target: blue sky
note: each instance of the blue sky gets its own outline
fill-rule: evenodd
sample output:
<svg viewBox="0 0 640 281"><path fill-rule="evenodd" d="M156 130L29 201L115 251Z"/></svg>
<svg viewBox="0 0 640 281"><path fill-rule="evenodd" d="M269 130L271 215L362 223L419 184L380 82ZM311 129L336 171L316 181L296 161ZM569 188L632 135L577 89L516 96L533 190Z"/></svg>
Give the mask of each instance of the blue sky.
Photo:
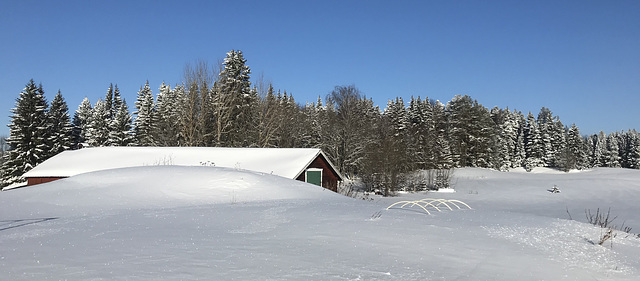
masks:
<svg viewBox="0 0 640 281"><path fill-rule="evenodd" d="M399 96L408 101L411 96L428 97L446 102L456 95L469 95L487 108L498 106L537 114L542 106L547 107L567 125L575 122L584 134L640 128L640 1L301 1L0 1L0 135L9 135L10 112L20 92L31 77L43 85L48 101L61 89L72 114L86 95L92 103L104 96L110 83L117 84L131 108L140 87L148 80L156 94L162 81L173 84L180 82L184 65L201 59L214 63L223 58L230 49L242 50L255 78L261 75L277 89L285 90L303 104L325 96L337 85L354 85L383 108L388 100Z"/></svg>

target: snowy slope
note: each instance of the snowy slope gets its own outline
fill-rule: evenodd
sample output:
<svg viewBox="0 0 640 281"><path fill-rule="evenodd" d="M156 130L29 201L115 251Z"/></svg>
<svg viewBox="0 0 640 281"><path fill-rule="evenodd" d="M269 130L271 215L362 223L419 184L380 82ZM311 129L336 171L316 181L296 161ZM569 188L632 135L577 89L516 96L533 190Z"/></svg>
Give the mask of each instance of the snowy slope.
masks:
<svg viewBox="0 0 640 281"><path fill-rule="evenodd" d="M316 186L265 174L211 167L148 166L89 173L50 183L0 193L0 280L370 280L638 280L640 276L640 239L620 233L611 245L601 246L592 244L602 234L600 229L584 223L584 209L611 208L611 213L618 216L616 223L624 222L639 233L640 171L604 169L569 174L540 171L536 173L500 172L478 169L456 169L454 185L458 192L447 194L406 194L393 198L376 198L373 202L346 198ZM468 203L473 209L425 213L415 209L384 209L395 201L421 199L425 197L455 199ZM556 194L547 192L555 183L563 192ZM568 220L567 208L575 220Z"/></svg>

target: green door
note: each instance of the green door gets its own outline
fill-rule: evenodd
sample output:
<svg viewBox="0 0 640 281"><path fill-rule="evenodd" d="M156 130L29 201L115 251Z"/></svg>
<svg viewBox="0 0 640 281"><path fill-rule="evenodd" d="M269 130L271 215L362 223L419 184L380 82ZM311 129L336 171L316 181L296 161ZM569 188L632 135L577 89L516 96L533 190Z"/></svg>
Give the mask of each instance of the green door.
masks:
<svg viewBox="0 0 640 281"><path fill-rule="evenodd" d="M322 186L322 169L308 169L306 172L306 182L320 186Z"/></svg>

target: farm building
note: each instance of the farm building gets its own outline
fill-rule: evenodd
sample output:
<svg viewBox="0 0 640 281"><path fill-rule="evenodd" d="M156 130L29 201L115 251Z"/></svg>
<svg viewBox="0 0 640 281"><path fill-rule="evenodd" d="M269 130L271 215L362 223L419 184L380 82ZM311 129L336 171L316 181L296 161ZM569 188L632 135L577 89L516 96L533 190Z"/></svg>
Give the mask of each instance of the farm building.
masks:
<svg viewBox="0 0 640 281"><path fill-rule="evenodd" d="M320 149L292 148L230 148L208 147L96 147L62 152L35 167L24 175L29 185L33 185L52 181L84 173L103 170L130 167L157 165L199 166L211 166L240 169L275 175L319 185L333 191L337 191L337 184L343 178Z"/></svg>

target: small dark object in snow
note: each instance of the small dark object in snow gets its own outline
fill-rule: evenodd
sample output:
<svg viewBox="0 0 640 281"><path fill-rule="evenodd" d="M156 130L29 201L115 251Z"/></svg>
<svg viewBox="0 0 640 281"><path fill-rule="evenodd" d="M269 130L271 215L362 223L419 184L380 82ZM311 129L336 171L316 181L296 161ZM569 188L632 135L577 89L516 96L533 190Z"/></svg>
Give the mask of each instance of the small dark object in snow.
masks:
<svg viewBox="0 0 640 281"><path fill-rule="evenodd" d="M559 193L561 192L559 188L555 185L554 184L553 188L548 190L549 192L554 193Z"/></svg>

